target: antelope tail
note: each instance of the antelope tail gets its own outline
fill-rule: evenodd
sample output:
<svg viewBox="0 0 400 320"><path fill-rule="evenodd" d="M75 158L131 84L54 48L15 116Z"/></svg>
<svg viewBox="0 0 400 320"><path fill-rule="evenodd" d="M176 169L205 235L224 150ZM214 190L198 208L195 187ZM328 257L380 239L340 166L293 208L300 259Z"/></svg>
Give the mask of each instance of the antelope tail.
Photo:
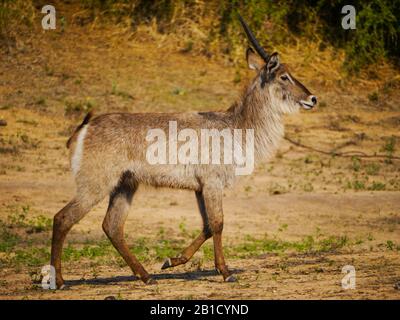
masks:
<svg viewBox="0 0 400 320"><path fill-rule="evenodd" d="M93 116L93 111L90 111L85 117L80 125L76 128L74 132L68 140L66 144L66 147L69 148L72 142L72 141L83 127L87 124L88 124L90 120Z"/></svg>

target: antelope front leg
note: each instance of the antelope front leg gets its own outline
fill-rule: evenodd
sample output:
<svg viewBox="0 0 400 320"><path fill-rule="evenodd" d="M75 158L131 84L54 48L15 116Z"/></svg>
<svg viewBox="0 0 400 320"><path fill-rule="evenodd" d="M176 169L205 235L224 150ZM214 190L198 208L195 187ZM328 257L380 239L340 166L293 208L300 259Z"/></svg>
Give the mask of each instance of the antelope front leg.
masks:
<svg viewBox="0 0 400 320"><path fill-rule="evenodd" d="M208 231L203 230L199 236L178 256L173 258L168 258L164 263L161 269L165 269L183 264L184 264L190 260L190 259L194 254L209 237L210 237L208 233L205 233Z"/></svg>
<svg viewBox="0 0 400 320"><path fill-rule="evenodd" d="M215 265L217 270L221 273L223 277L225 282L236 282L236 279L229 270L225 262L222 245L223 216L222 201L222 190L217 188L209 187L204 187L203 192L205 206L208 217L209 224L213 238L214 245L214 249Z"/></svg>

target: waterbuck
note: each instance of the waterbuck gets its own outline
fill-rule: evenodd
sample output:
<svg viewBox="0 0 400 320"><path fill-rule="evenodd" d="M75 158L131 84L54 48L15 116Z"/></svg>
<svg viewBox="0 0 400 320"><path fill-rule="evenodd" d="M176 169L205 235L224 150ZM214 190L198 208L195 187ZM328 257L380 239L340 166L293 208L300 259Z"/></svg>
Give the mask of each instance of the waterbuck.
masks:
<svg viewBox="0 0 400 320"><path fill-rule="evenodd" d="M113 113L100 115L93 118L89 113L67 142L70 153L71 168L75 179L77 190L75 197L61 210L54 217L51 257L51 265L55 268L57 289L63 287L64 283L61 272L61 258L63 243L70 229L107 195L110 197L107 212L102 226L104 231L114 246L135 274L146 284L156 283L130 251L124 237L124 225L132 199L140 183L158 187L169 187L194 191L203 223L203 230L193 242L177 256L167 259L161 269L173 267L186 263L207 239L213 238L216 269L222 274L224 281L231 282L236 280L225 263L222 246L223 215L222 202L223 189L232 184L235 179L235 164L171 163L150 164L146 156L147 139L149 130L156 128L166 131L171 122L176 122L178 129L189 128L197 132L204 129L215 130L252 130L256 162L263 161L272 155L283 135L283 114L296 112L301 108L310 109L317 104L316 97L290 74L287 67L280 63L278 53L267 54L258 42L246 23L239 17L241 23L254 50L249 47L246 53L248 67L256 71L256 75L245 91L241 99L224 112L158 113Z"/></svg>

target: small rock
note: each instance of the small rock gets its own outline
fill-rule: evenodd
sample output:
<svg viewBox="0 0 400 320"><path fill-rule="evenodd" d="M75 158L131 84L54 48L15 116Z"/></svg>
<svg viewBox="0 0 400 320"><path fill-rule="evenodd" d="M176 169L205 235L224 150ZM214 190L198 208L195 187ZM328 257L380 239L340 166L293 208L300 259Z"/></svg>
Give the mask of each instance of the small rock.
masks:
<svg viewBox="0 0 400 320"><path fill-rule="evenodd" d="M3 119L0 119L0 126L7 126L7 121Z"/></svg>
<svg viewBox="0 0 400 320"><path fill-rule="evenodd" d="M116 297L114 296L108 296L103 300L116 300Z"/></svg>
<svg viewBox="0 0 400 320"><path fill-rule="evenodd" d="M400 281L398 281L398 282L394 284L394 287L396 290L400 290Z"/></svg>

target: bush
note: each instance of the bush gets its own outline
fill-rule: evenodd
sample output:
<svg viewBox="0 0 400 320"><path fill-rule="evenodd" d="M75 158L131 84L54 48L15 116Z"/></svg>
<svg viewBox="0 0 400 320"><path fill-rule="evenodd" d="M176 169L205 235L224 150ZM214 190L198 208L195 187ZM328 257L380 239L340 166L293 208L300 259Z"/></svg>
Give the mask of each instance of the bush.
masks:
<svg viewBox="0 0 400 320"><path fill-rule="evenodd" d="M247 20L261 42L270 49L277 44L289 44L299 38L321 42L321 49L328 44L345 50L346 54L344 66L347 70L356 71L371 64L378 63L383 59L389 59L396 63L400 63L400 0L388 0L350 1L356 9L356 30L344 30L341 26L343 15L340 11L344 5L351 4L346 0L307 0L303 1L289 0L235 0L205 1L183 0L84 0L77 3L91 12L92 17L106 16L108 20L119 23L128 23L133 29L142 24L154 24L160 33L174 33L186 45L190 42L190 51L196 51L208 55L219 52L235 57L235 53L240 52L247 43L237 19L238 12ZM32 1L4 0L0 4L0 36L9 33L11 29L5 27L10 21L23 19L26 24L32 20Z"/></svg>
<svg viewBox="0 0 400 320"><path fill-rule="evenodd" d="M35 11L33 6L32 1L20 0L0 0L0 45L4 43L11 44L15 41L15 37L17 33L21 31L21 28L26 27L32 26L33 20L35 16Z"/></svg>

